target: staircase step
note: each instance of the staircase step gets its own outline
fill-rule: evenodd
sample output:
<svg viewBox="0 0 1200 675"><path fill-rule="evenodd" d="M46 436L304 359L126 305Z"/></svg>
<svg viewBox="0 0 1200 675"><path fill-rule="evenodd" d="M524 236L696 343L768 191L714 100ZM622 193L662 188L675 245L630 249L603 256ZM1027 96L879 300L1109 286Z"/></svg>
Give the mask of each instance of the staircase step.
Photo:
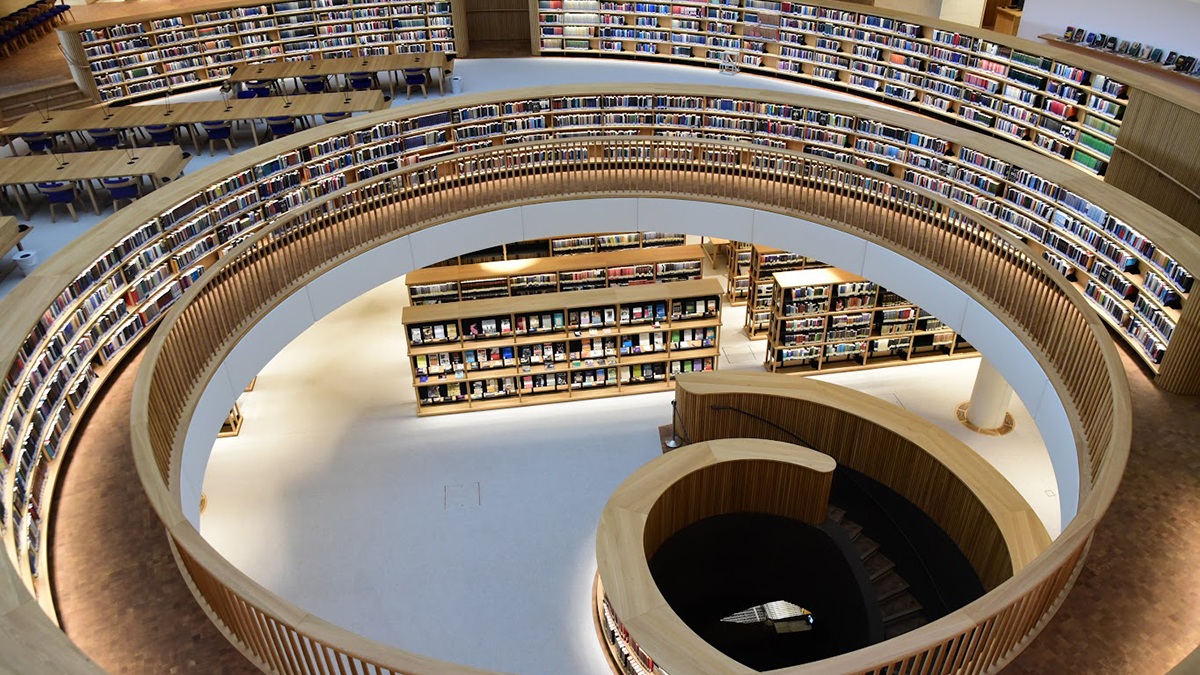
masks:
<svg viewBox="0 0 1200 675"><path fill-rule="evenodd" d="M872 585L874 589L877 602L882 603L898 594L907 590L911 587L892 569L889 573L885 574L873 581Z"/></svg>
<svg viewBox="0 0 1200 675"><path fill-rule="evenodd" d="M885 639L890 639L894 638L921 627L928 622L919 614L915 614L907 617L902 620L884 626Z"/></svg>
<svg viewBox="0 0 1200 675"><path fill-rule="evenodd" d="M835 523L841 523L845 515L845 511L837 507L830 505L827 509L827 517Z"/></svg>
<svg viewBox="0 0 1200 675"><path fill-rule="evenodd" d="M848 520L843 519L839 524L849 537L852 542L858 539L862 532L862 526Z"/></svg>
<svg viewBox="0 0 1200 675"><path fill-rule="evenodd" d="M876 581L889 572L894 569L895 565L892 561L882 554L877 554L872 556L864 562L864 566L872 582Z"/></svg>
<svg viewBox="0 0 1200 675"><path fill-rule="evenodd" d="M924 607L909 593L900 593L880 604L884 624L894 623L914 614L920 613Z"/></svg>
<svg viewBox="0 0 1200 675"><path fill-rule="evenodd" d="M865 536L860 536L852 541L862 560L866 560L879 551L880 547L878 543Z"/></svg>

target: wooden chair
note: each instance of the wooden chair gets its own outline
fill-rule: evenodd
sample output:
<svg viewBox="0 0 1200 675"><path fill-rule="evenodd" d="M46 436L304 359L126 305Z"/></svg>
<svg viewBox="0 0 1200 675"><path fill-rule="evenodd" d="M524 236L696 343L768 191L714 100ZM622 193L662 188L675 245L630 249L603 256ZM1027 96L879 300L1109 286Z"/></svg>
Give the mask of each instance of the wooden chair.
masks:
<svg viewBox="0 0 1200 675"><path fill-rule="evenodd" d="M50 208L51 222L56 223L56 214L55 207L60 204L66 206L71 215L74 222L78 222L79 219L73 203L77 196L75 187L72 183L64 182L37 183L38 190L47 197Z"/></svg>
<svg viewBox="0 0 1200 675"><path fill-rule="evenodd" d="M403 71L406 87L406 98L411 98L411 93L414 87L419 86L425 98L428 98L426 72L421 69L406 69Z"/></svg>
<svg viewBox="0 0 1200 675"><path fill-rule="evenodd" d="M230 155L235 154L234 145L232 141L232 124L228 121L212 121L208 122L202 122L201 125L207 135L210 154L215 157L214 142L218 140L223 140L228 148Z"/></svg>
<svg viewBox="0 0 1200 675"><path fill-rule="evenodd" d="M140 181L136 178L132 177L105 178L101 180L103 187L108 190L113 201L114 213L119 210L121 201L127 201L131 204L141 196L140 191Z"/></svg>

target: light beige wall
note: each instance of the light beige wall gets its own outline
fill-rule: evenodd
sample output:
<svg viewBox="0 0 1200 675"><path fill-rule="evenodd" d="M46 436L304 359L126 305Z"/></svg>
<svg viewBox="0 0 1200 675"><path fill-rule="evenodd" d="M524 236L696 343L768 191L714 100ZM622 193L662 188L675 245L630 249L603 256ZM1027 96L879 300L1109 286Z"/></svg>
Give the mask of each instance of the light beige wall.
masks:
<svg viewBox="0 0 1200 675"><path fill-rule="evenodd" d="M940 16L943 0L875 0L873 5L880 8L906 12L926 17L935 18ZM952 2L955 0L946 0Z"/></svg>

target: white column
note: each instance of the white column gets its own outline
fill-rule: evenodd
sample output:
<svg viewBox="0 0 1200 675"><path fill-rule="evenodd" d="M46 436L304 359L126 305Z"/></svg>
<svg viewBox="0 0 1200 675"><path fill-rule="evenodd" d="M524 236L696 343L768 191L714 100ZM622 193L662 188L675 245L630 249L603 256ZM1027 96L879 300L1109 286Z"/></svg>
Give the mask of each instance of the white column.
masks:
<svg viewBox="0 0 1200 675"><path fill-rule="evenodd" d="M1000 428L1003 424L1014 391L1003 377L987 359L981 358L978 371L967 410L967 417L971 424L980 429L988 430Z"/></svg>

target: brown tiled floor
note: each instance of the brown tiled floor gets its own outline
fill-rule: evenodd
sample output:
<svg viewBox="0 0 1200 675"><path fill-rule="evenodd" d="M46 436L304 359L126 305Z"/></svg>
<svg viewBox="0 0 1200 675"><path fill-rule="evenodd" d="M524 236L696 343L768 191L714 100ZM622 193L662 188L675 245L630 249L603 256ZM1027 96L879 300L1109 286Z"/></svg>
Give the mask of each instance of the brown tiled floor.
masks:
<svg viewBox="0 0 1200 675"><path fill-rule="evenodd" d="M1172 395L1155 388L1141 368L1122 352L1131 386L1134 417L1134 432L1130 460L1117 495L1096 535L1088 558L1075 586L1053 620L1036 640L1003 671L1005 675L1064 674L1111 675L1159 675L1171 669L1200 644L1200 398Z"/></svg>
<svg viewBox="0 0 1200 675"><path fill-rule="evenodd" d="M1123 356L1133 389L1135 436L1129 468L1113 506L1099 530L1079 581L1047 629L1004 671L1006 675L1161 675L1181 661L1200 641L1200 452L1200 398L1175 396L1159 391L1129 357ZM82 431L57 502L51 564L63 627L72 640L115 675L250 673L258 672L227 644L196 605L178 573L155 515L141 491L128 451L128 408L137 359L113 383Z"/></svg>
<svg viewBox="0 0 1200 675"><path fill-rule="evenodd" d="M161 524L143 492L135 470L129 443L129 406L140 357L138 353L111 384L86 421L59 489L52 528L50 565L61 623L67 635L101 666L114 675L252 675L260 672L221 635L196 603L178 571Z"/></svg>

